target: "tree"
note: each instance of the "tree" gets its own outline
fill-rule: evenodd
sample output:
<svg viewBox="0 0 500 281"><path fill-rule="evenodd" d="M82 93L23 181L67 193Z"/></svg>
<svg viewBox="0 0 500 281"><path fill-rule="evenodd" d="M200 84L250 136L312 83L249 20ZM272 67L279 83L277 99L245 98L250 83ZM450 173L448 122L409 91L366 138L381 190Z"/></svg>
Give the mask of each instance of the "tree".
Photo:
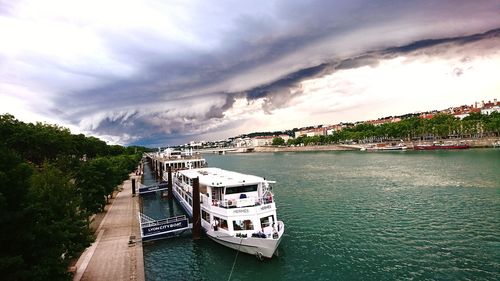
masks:
<svg viewBox="0 0 500 281"><path fill-rule="evenodd" d="M279 137L275 137L274 139L273 137L272 144L273 145L283 145L285 144L285 140L283 138Z"/></svg>
<svg viewBox="0 0 500 281"><path fill-rule="evenodd" d="M83 165L77 173L75 182L77 187L78 192L82 199L82 207L86 212L87 216L99 212L103 211L106 203L105 197L106 193L105 183L107 174L106 174L108 166L106 165L105 160L99 159L94 159Z"/></svg>
<svg viewBox="0 0 500 281"><path fill-rule="evenodd" d="M26 247L27 243L33 236L30 217L26 209L26 197L28 193L30 175L33 173L33 168L29 165L23 162L22 159L11 150L0 144L0 223L1 227L0 236L0 276L2 276L2 280L30 280L30 274L29 261L26 260L26 254L31 251Z"/></svg>
<svg viewBox="0 0 500 281"><path fill-rule="evenodd" d="M28 196L28 209L33 220L33 238L30 244L32 249L29 259L32 266L31 275L31 280L67 280L71 277L66 270L69 264L69 258L82 250L90 244L91 237L87 226L85 214L80 211L81 200L74 185L70 182L69 178L53 165L44 163L39 171L33 175Z"/></svg>
<svg viewBox="0 0 500 281"><path fill-rule="evenodd" d="M69 280L71 276L67 272L68 260L88 245L91 239L87 220L90 214L101 211L106 203L105 196L111 193L119 183L128 177L128 173L134 169L141 157L141 152L148 149L142 147L124 148L120 146L109 146L99 139L82 135L72 135L68 129L44 123L26 123L16 120L11 114L0 115L0 275L3 280Z"/></svg>

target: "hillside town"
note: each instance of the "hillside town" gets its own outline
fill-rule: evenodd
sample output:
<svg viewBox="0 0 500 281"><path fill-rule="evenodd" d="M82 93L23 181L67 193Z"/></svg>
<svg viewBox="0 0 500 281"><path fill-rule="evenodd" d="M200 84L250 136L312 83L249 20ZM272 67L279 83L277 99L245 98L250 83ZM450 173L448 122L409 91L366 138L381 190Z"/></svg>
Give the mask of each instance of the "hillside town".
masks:
<svg viewBox="0 0 500 281"><path fill-rule="evenodd" d="M450 116L457 120L462 120L468 117L472 114L490 115L494 112L500 113L500 101L496 98L491 101L487 101L475 102L470 105L464 105L438 110L417 113L413 113L397 116L391 116L372 120L360 121L352 123L343 122L331 125L320 125L298 128L282 131L245 134L218 141L192 141L186 144L179 146L184 148L203 149L227 147L240 148L264 147L273 145L273 140L278 139L282 140L280 144L286 144L295 139L302 137L317 137L332 136L339 133L348 128L353 128L360 125L372 125L376 127L386 124L393 124L412 117L428 120L440 115L445 115Z"/></svg>

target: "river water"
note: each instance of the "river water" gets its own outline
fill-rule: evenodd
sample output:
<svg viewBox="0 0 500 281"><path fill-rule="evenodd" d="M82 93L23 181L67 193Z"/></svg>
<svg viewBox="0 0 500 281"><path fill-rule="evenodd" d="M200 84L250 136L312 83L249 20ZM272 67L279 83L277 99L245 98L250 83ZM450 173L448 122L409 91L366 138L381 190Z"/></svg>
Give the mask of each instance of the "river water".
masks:
<svg viewBox="0 0 500 281"><path fill-rule="evenodd" d="M500 149L473 149L461 151L417 151L368 153L364 152L316 152L216 155L206 155L209 165L264 177L278 182L274 185L279 218L286 224L285 235L279 248L279 256L261 262L253 256L241 254L217 244L205 237L197 241L191 240L189 235L144 245L146 280L227 280L236 259L230 280L500 280ZM144 213L157 218L182 213L178 205L154 196L144 198Z"/></svg>

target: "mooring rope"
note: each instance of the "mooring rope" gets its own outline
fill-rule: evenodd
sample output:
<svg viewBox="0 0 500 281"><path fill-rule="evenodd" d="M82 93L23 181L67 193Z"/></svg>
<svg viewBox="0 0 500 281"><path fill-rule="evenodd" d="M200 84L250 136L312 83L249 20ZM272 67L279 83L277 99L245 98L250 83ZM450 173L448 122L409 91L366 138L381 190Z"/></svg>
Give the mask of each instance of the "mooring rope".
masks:
<svg viewBox="0 0 500 281"><path fill-rule="evenodd" d="M228 278L228 281L230 281L232 274L234 270L235 265L240 249L243 239L242 237L236 254L232 267L230 274Z"/></svg>

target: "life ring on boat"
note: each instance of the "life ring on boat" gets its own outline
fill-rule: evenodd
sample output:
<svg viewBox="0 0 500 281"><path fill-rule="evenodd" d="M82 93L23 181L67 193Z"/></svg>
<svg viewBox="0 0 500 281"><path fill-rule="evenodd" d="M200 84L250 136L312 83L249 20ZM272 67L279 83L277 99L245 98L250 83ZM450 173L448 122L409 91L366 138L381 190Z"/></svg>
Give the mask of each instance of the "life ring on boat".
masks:
<svg viewBox="0 0 500 281"><path fill-rule="evenodd" d="M268 195L268 199L267 197L268 203L272 203L272 196L270 195Z"/></svg>
<svg viewBox="0 0 500 281"><path fill-rule="evenodd" d="M228 200L228 205L231 206L232 206L233 203L232 200Z"/></svg>

